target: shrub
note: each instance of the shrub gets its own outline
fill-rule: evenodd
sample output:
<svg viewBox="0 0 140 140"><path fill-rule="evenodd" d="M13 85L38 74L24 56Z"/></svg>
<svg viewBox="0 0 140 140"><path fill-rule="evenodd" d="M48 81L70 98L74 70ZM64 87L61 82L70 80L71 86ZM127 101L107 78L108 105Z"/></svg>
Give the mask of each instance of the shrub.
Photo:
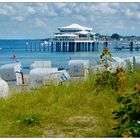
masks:
<svg viewBox="0 0 140 140"><path fill-rule="evenodd" d="M125 95L118 96L117 100L121 105L119 109L113 112L115 115L114 119L117 121L117 127L116 127L112 129L116 130L118 136L123 137L140 137L140 90L136 89L135 88L135 92L133 94Z"/></svg>
<svg viewBox="0 0 140 140"><path fill-rule="evenodd" d="M110 71L105 71L101 74L98 74L96 80L96 85L100 86L104 86L114 89L118 91L124 89L126 85L125 86L126 79L127 79L125 75L125 71L121 68L117 68L115 73L111 73Z"/></svg>
<svg viewBox="0 0 140 140"><path fill-rule="evenodd" d="M103 86L113 88L111 89L116 89L117 87L117 79L115 78L117 78L115 74L116 73L111 73L108 71L103 72L102 74L98 74L96 80L96 86Z"/></svg>

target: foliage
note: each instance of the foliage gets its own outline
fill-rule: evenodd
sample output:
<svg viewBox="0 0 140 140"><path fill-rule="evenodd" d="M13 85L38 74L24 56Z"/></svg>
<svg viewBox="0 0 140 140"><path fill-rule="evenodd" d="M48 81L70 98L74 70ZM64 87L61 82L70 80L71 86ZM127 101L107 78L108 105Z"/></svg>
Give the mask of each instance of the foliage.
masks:
<svg viewBox="0 0 140 140"><path fill-rule="evenodd" d="M101 62L104 66L106 71L108 70L109 66L109 62L111 62L111 59L112 55L109 51L109 48L108 47L104 47L103 50L102 54L100 56Z"/></svg>
<svg viewBox="0 0 140 140"><path fill-rule="evenodd" d="M127 95L122 95L118 96L117 100L121 105L121 107L117 110L112 113L116 115L115 116L114 119L117 120L117 124L119 125L113 129L117 131L117 135L123 137L140 137L140 88L137 84L137 86L135 86L135 92L131 94Z"/></svg>
<svg viewBox="0 0 140 140"><path fill-rule="evenodd" d="M104 86L102 87L106 86L107 88L111 88L116 90L118 91L123 89L127 86L125 85L126 81L126 77L125 72L122 68L117 67L119 68L117 68L115 73L111 73L110 71L105 71L101 74L98 74L96 80L96 85L99 86Z"/></svg>
<svg viewBox="0 0 140 140"><path fill-rule="evenodd" d="M118 40L120 37L120 35L116 33L115 33L111 35L111 38L116 39Z"/></svg>
<svg viewBox="0 0 140 140"><path fill-rule="evenodd" d="M103 86L104 87L105 86L109 88L116 89L117 87L117 79L115 78L117 78L115 74L116 73L112 73L108 71L104 71L102 74L98 74L96 78L96 85L99 86Z"/></svg>

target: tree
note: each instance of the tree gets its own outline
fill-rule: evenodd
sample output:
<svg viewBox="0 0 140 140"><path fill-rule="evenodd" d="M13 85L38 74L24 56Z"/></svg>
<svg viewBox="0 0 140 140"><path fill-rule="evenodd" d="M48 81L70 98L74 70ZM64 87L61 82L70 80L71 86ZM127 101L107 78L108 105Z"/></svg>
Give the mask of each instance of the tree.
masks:
<svg viewBox="0 0 140 140"><path fill-rule="evenodd" d="M117 39L120 39L120 35L116 33L115 33L113 34L112 34L111 38L119 40Z"/></svg>

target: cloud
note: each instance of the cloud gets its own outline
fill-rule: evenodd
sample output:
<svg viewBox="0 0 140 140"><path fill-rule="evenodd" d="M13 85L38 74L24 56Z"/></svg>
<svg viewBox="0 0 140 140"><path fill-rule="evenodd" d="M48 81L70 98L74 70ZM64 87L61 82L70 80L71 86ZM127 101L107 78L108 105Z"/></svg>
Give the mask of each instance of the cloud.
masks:
<svg viewBox="0 0 140 140"><path fill-rule="evenodd" d="M36 18L35 21L35 25L36 27L40 27L43 28L47 26L45 21L41 20L43 19Z"/></svg>
<svg viewBox="0 0 140 140"><path fill-rule="evenodd" d="M8 16L16 14L16 10L11 6L7 4L2 5L1 3L0 5L0 15L3 15Z"/></svg>
<svg viewBox="0 0 140 140"><path fill-rule="evenodd" d="M86 21L86 18L84 16L80 15L74 15L74 17L77 21L81 20L79 21Z"/></svg>
<svg viewBox="0 0 140 140"><path fill-rule="evenodd" d="M28 5L27 10L31 15L36 13L35 9L33 7L29 6Z"/></svg>
<svg viewBox="0 0 140 140"><path fill-rule="evenodd" d="M44 14L42 15L52 17L54 16L57 16L57 12L56 14L55 10L52 5L46 4L45 4L41 6L36 9L42 13L40 14Z"/></svg>
<svg viewBox="0 0 140 140"><path fill-rule="evenodd" d="M138 11L133 11L129 9L126 9L126 13L125 11L126 16L128 16L130 18L135 19L139 19L140 21L140 12Z"/></svg>
<svg viewBox="0 0 140 140"><path fill-rule="evenodd" d="M51 3L45 2L47 3L38 3L40 2L33 3L29 2L31 3L0 3L0 26L3 27L7 28L6 25L9 25L9 28L14 27L15 29L13 30L17 31L15 23L19 25L19 28L23 27L22 28L21 30L25 29L29 30L29 25L31 30L38 28L37 29L37 30L40 34L42 31L42 29L45 35L46 33L47 35L48 31L54 33L57 29L57 27L74 23L78 23L85 26L94 27L95 32L103 32L107 34L114 32L127 33L131 33L135 32L139 35L140 17L140 3L117 3L119 2L111 3L106 3L108 2L101 3L95 2L97 3L85 3L87 2L81 3L69 3L63 2ZM43 30L43 28L47 29ZM20 22L20 24L17 23ZM46 31L47 33L44 32Z"/></svg>
<svg viewBox="0 0 140 140"><path fill-rule="evenodd" d="M24 17L22 16L16 16L14 19L17 21L21 22L24 21Z"/></svg>
<svg viewBox="0 0 140 140"><path fill-rule="evenodd" d="M61 9L61 14L64 15L68 15L72 13L70 9L66 7L65 7Z"/></svg>
<svg viewBox="0 0 140 140"><path fill-rule="evenodd" d="M66 3L54 3L55 8L61 9L62 8L66 6Z"/></svg>

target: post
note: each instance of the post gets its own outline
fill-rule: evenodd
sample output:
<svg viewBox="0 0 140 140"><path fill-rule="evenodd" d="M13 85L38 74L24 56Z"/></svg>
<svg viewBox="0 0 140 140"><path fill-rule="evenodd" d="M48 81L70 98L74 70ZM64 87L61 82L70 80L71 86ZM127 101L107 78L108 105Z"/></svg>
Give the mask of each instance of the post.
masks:
<svg viewBox="0 0 140 140"><path fill-rule="evenodd" d="M67 51L67 47L68 43L66 41L66 53Z"/></svg>
<svg viewBox="0 0 140 140"><path fill-rule="evenodd" d="M51 42L51 50L53 53L53 42Z"/></svg>
<svg viewBox="0 0 140 140"><path fill-rule="evenodd" d="M108 43L106 38L106 41L104 43L104 47L108 47Z"/></svg>
<svg viewBox="0 0 140 140"><path fill-rule="evenodd" d="M43 42L43 46L44 52L46 49L45 42L44 44Z"/></svg>
<svg viewBox="0 0 140 140"><path fill-rule="evenodd" d="M133 51L133 42L130 42L130 51Z"/></svg>
<svg viewBox="0 0 140 140"><path fill-rule="evenodd" d="M36 50L36 41L35 43L35 52Z"/></svg>
<svg viewBox="0 0 140 140"><path fill-rule="evenodd" d="M41 51L41 43L39 41L39 51Z"/></svg>
<svg viewBox="0 0 140 140"><path fill-rule="evenodd" d="M50 43L49 41L47 47L48 45L48 53L49 51Z"/></svg>
<svg viewBox="0 0 140 140"><path fill-rule="evenodd" d="M98 51L98 47L99 43L98 41L97 44L96 51Z"/></svg>
<svg viewBox="0 0 140 140"><path fill-rule="evenodd" d="M28 50L28 42L26 42L26 53Z"/></svg>
<svg viewBox="0 0 140 140"><path fill-rule="evenodd" d="M85 44L85 51L87 51L87 41Z"/></svg>
<svg viewBox="0 0 140 140"><path fill-rule="evenodd" d="M88 42L88 51L90 51L90 42Z"/></svg>
<svg viewBox="0 0 140 140"><path fill-rule="evenodd" d="M30 50L32 53L32 41L30 44Z"/></svg>
<svg viewBox="0 0 140 140"><path fill-rule="evenodd" d="M94 51L94 46L95 48L94 42L92 42L92 51Z"/></svg>

